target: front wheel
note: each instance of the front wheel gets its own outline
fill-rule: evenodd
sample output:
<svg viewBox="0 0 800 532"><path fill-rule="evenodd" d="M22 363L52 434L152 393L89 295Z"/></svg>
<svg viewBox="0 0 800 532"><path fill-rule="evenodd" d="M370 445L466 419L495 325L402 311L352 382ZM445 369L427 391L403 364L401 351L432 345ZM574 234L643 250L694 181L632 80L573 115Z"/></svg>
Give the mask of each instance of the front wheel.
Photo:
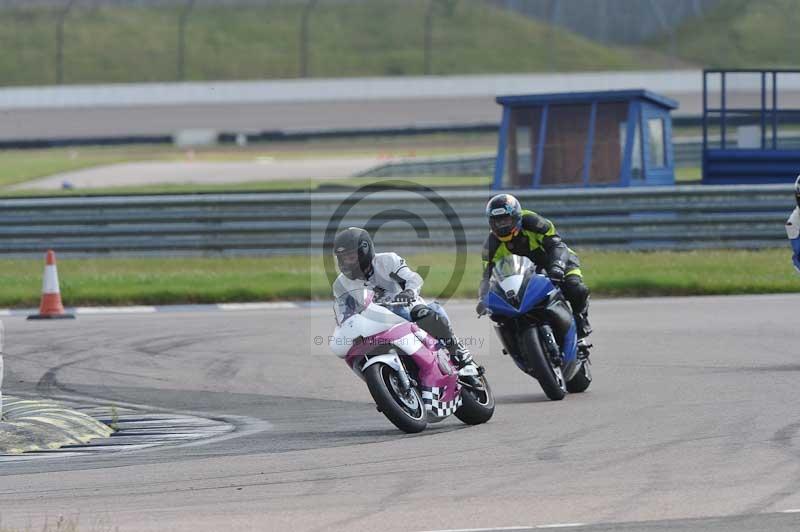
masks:
<svg viewBox="0 0 800 532"><path fill-rule="evenodd" d="M582 362L581 368L570 381L566 383L567 390L571 393L579 393L583 392L588 388L592 381L592 377L588 360Z"/></svg>
<svg viewBox="0 0 800 532"><path fill-rule="evenodd" d="M472 425L476 425L486 423L493 415L495 407L495 401L490 387L484 375L475 380L477 380L481 388L462 385L461 394L462 405L456 410L455 415L458 419L467 424Z"/></svg>
<svg viewBox="0 0 800 532"><path fill-rule="evenodd" d="M531 327L522 333L522 345L525 350L527 359L542 389L548 398L552 400L560 400L564 398L567 390L561 369L552 365L547 355L540 339L538 327Z"/></svg>
<svg viewBox="0 0 800 532"><path fill-rule="evenodd" d="M383 363L377 363L367 368L365 372L365 378L370 392L378 407L391 423L401 430L408 433L419 433L427 427L427 414L423 403L417 390L413 386L407 391L403 391L396 370Z"/></svg>

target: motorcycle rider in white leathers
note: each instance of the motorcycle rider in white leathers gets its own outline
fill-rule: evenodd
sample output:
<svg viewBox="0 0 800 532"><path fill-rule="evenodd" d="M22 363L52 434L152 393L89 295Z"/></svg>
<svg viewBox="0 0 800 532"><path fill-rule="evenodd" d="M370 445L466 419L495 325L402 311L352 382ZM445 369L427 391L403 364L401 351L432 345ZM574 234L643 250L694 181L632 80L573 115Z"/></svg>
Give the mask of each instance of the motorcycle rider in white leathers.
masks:
<svg viewBox="0 0 800 532"><path fill-rule="evenodd" d="M786 223L786 231L792 247L793 251L792 261L799 274L800 272L800 174L795 183L795 195L797 206L792 213Z"/></svg>
<svg viewBox="0 0 800 532"><path fill-rule="evenodd" d="M446 347L454 363L461 368L473 361L470 351L455 337L446 314L438 303L427 304L419 294L424 280L406 264L404 259L395 253L375 253L373 244L368 232L364 229L352 227L338 233L335 238L333 248L340 273L333 284L333 296L337 298L355 290L366 287L373 291L377 300L408 303L408 307L394 307L392 310L399 315L415 323L422 329L436 338Z"/></svg>

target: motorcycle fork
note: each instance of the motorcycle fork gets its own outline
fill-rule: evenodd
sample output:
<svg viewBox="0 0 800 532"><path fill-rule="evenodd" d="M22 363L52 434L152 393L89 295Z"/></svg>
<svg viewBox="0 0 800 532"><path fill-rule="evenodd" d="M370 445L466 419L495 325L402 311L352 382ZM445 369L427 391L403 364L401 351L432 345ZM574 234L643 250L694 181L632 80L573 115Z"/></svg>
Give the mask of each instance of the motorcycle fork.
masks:
<svg viewBox="0 0 800 532"><path fill-rule="evenodd" d="M552 363L557 367L562 367L564 360L554 334L552 327L548 324L540 325L541 338L547 353Z"/></svg>
<svg viewBox="0 0 800 532"><path fill-rule="evenodd" d="M410 373L406 367L405 360L406 357L402 356L398 356L400 371L398 371L398 375L400 380L400 384L404 392L408 392L412 387L418 387L418 383ZM395 350L392 351L396 354Z"/></svg>

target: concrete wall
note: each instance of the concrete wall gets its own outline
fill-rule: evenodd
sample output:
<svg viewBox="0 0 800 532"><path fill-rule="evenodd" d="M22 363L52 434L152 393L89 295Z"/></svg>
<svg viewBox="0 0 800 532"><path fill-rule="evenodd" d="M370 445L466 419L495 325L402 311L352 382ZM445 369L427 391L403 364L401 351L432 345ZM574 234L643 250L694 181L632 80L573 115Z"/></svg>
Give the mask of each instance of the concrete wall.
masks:
<svg viewBox="0 0 800 532"><path fill-rule="evenodd" d="M499 123L501 110L494 100L497 95L571 91L645 88L677 99L681 105L678 113L699 114L701 98L701 71L614 72L593 73L339 79L289 80L203 83L167 83L45 87L0 88L0 140L148 135L168 135L181 129L210 129L229 132L285 131L440 127Z"/></svg>
<svg viewBox="0 0 800 532"><path fill-rule="evenodd" d="M702 86L701 70L669 70L665 71L639 71L545 74L445 76L381 78L299 79L253 81L154 83L0 88L0 109L37 109L75 107L220 104L379 101L432 99L493 98L498 95L642 88L669 95L677 93L700 93Z"/></svg>
<svg viewBox="0 0 800 532"><path fill-rule="evenodd" d="M212 129L225 132L304 131L430 127L499 124L501 109L493 99L499 95L644 88L677 100L680 105L673 116L697 116L702 113L702 73L698 70L652 71L383 78L291 80L196 83L167 83L0 88L0 140L147 135L168 135L183 129ZM759 105L758 76L732 76L729 80L728 104ZM780 104L785 107L800 107L800 75L780 79ZM718 90L718 77L713 77L710 89Z"/></svg>

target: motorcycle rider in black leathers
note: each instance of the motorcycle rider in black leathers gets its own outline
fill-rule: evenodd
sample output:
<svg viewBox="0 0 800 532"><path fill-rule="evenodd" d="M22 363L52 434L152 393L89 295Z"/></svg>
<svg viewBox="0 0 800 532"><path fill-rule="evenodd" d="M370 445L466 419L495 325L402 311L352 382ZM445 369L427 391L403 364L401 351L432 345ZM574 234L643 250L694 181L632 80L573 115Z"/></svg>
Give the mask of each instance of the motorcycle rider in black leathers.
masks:
<svg viewBox="0 0 800 532"><path fill-rule="evenodd" d="M589 290L583 282L579 259L575 253L564 243L558 234L553 223L532 211L523 210L518 200L510 194L498 194L487 203L486 212L491 230L485 241L482 254L484 269L479 291L479 300L476 310L480 316L487 312L482 300L489 289L490 280L495 260L511 254L528 257L536 267L544 269L552 281L560 287L563 294L571 306L576 324L579 346L583 352L588 352L589 343L585 339L592 331L588 318L588 308Z"/></svg>

